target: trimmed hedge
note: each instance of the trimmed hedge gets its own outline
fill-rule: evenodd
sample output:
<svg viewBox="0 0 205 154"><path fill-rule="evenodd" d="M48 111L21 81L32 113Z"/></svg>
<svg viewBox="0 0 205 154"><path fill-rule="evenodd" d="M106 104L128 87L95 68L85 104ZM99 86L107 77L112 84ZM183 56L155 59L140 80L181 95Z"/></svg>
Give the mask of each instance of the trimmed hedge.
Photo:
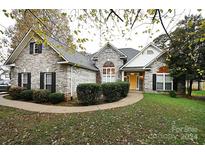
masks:
<svg viewBox="0 0 205 154"><path fill-rule="evenodd" d="M10 96L14 99L19 100L17 99L21 99L21 94L23 90L23 88L21 87L10 87L8 92Z"/></svg>
<svg viewBox="0 0 205 154"><path fill-rule="evenodd" d="M64 94L62 93L53 93L49 94L49 102L53 103L51 104L56 104L61 102L64 101Z"/></svg>
<svg viewBox="0 0 205 154"><path fill-rule="evenodd" d="M119 83L117 82L113 82L109 83L104 83L100 86L102 86L102 92L105 99L105 101L110 102L116 101L120 99L121 97L121 87Z"/></svg>
<svg viewBox="0 0 205 154"><path fill-rule="evenodd" d="M102 90L104 97L107 102L113 102L125 97L126 97L129 91L129 83L127 82L113 82L109 83L106 83L102 84Z"/></svg>
<svg viewBox="0 0 205 154"><path fill-rule="evenodd" d="M28 101L33 100L33 90L25 90L21 92L21 97L23 100L27 100Z"/></svg>
<svg viewBox="0 0 205 154"><path fill-rule="evenodd" d="M33 100L37 103L44 103L49 101L49 96L50 92L47 90L42 89L38 90L34 90L33 93Z"/></svg>
<svg viewBox="0 0 205 154"><path fill-rule="evenodd" d="M100 85L93 83L88 83L84 84L79 84L77 87L77 96L80 103L86 105L92 105L97 103L101 95L101 89Z"/></svg>
<svg viewBox="0 0 205 154"><path fill-rule="evenodd" d="M176 98L176 92L174 90L169 92L170 97L175 98Z"/></svg>
<svg viewBox="0 0 205 154"><path fill-rule="evenodd" d="M129 91L129 86L130 86L129 82L125 82L119 81L121 82L116 82L120 85L121 89L121 97L123 97L123 98L127 96Z"/></svg>

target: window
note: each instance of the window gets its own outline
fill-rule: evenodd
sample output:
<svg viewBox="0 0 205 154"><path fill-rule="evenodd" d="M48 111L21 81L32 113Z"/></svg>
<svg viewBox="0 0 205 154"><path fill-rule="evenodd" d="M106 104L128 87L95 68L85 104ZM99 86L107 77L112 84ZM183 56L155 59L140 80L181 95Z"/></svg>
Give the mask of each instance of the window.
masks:
<svg viewBox="0 0 205 154"><path fill-rule="evenodd" d="M37 44L35 44L35 51L34 49L35 53L39 53L39 45Z"/></svg>
<svg viewBox="0 0 205 154"><path fill-rule="evenodd" d="M56 92L56 72L40 72L40 89L45 89L51 92Z"/></svg>
<svg viewBox="0 0 205 154"><path fill-rule="evenodd" d="M156 74L156 90L163 91L169 91L173 89L173 80L168 73L160 73Z"/></svg>
<svg viewBox="0 0 205 154"><path fill-rule="evenodd" d="M106 49L105 52L107 53L111 53L112 51L112 49Z"/></svg>
<svg viewBox="0 0 205 154"><path fill-rule="evenodd" d="M153 50L147 50L147 54L149 55L154 53Z"/></svg>
<svg viewBox="0 0 205 154"><path fill-rule="evenodd" d="M167 74L165 74L165 90L169 91L172 90L173 79Z"/></svg>
<svg viewBox="0 0 205 154"><path fill-rule="evenodd" d="M45 73L45 89L46 89L51 92L52 90L52 73Z"/></svg>
<svg viewBox="0 0 205 154"><path fill-rule="evenodd" d="M103 83L108 82L115 82L115 68L113 63L109 61L107 61L103 66L103 74L102 81Z"/></svg>
<svg viewBox="0 0 205 154"><path fill-rule="evenodd" d="M34 54L38 53L42 53L42 44L40 43L41 44L34 43L36 42L31 42L30 45L30 54L36 53Z"/></svg>
<svg viewBox="0 0 205 154"><path fill-rule="evenodd" d="M24 73L20 74L22 75L22 83L21 87L26 88L27 90L28 84L28 73Z"/></svg>
<svg viewBox="0 0 205 154"><path fill-rule="evenodd" d="M25 88L26 89L31 89L31 73L29 72L21 72L23 73L18 73L18 86L21 87Z"/></svg>
<svg viewBox="0 0 205 154"><path fill-rule="evenodd" d="M158 74L156 80L156 89L159 90L163 90L163 83L164 79L163 78L163 74Z"/></svg>

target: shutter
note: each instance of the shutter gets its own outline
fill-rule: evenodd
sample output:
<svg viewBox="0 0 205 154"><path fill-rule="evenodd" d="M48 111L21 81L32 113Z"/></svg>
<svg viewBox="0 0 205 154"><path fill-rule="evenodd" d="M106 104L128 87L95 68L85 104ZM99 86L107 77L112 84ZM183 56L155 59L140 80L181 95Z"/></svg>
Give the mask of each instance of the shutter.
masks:
<svg viewBox="0 0 205 154"><path fill-rule="evenodd" d="M52 89L51 91L52 93L56 92L56 73L54 72L52 72Z"/></svg>
<svg viewBox="0 0 205 154"><path fill-rule="evenodd" d="M20 73L18 73L18 85L20 88L22 84L22 80L21 77L22 79L22 74Z"/></svg>
<svg viewBox="0 0 205 154"><path fill-rule="evenodd" d="M30 44L30 54L33 54L34 47L34 43L32 41Z"/></svg>
<svg viewBox="0 0 205 154"><path fill-rule="evenodd" d="M38 44L38 53L42 53L42 44Z"/></svg>
<svg viewBox="0 0 205 154"><path fill-rule="evenodd" d="M27 73L28 80L27 83L27 89L31 89L31 73Z"/></svg>
<svg viewBox="0 0 205 154"><path fill-rule="evenodd" d="M156 74L153 74L153 89L155 92L156 88Z"/></svg>
<svg viewBox="0 0 205 154"><path fill-rule="evenodd" d="M44 73L42 72L40 72L40 89L44 89Z"/></svg>

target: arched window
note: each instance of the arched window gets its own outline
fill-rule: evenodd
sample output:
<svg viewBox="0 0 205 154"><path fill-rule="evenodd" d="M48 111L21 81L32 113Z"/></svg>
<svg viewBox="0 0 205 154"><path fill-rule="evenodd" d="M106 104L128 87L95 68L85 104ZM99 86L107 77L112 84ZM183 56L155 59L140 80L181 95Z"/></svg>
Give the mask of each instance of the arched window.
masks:
<svg viewBox="0 0 205 154"><path fill-rule="evenodd" d="M108 82L115 82L115 68L114 64L110 61L108 61L104 63L103 68L103 74L102 81L103 83Z"/></svg>

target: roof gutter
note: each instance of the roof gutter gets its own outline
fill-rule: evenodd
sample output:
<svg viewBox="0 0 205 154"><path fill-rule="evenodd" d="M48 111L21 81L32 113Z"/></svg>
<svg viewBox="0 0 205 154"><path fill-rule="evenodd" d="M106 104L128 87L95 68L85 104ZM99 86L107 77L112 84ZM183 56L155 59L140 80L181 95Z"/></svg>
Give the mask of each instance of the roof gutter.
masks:
<svg viewBox="0 0 205 154"><path fill-rule="evenodd" d="M57 64L69 64L69 62L67 61L61 61L57 62Z"/></svg>
<svg viewBox="0 0 205 154"><path fill-rule="evenodd" d="M15 67L16 66L15 63L11 63L13 64L3 65L2 66Z"/></svg>
<svg viewBox="0 0 205 154"><path fill-rule="evenodd" d="M71 101L73 97L73 87L72 87L73 85L72 80L73 82L72 78L73 80L72 76L73 76L72 72L73 74L73 67L75 66L71 66L70 73L70 82L71 96Z"/></svg>
<svg viewBox="0 0 205 154"><path fill-rule="evenodd" d="M144 71L152 69L150 68L146 68L143 67L139 68L135 68L132 70L132 68L130 68L130 70L126 70L126 68L124 68L119 69L123 71L142 71L143 70ZM127 69L129 69L129 67L127 67Z"/></svg>

